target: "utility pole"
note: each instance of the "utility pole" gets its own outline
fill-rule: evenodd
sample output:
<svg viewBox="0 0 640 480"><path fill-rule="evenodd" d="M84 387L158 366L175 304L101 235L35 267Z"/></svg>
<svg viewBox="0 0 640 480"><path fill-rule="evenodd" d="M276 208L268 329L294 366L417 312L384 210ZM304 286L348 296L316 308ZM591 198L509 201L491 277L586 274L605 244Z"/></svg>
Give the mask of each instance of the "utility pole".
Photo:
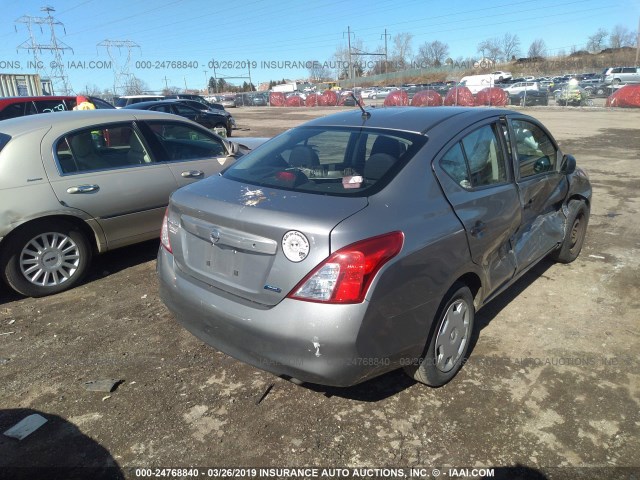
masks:
<svg viewBox="0 0 640 480"><path fill-rule="evenodd" d="M383 35L385 44L385 51L384 55L385 57L385 76L388 72L387 73L388 68L388 59L387 42L387 38L390 37L390 34L387 34L387 30L386 27Z"/></svg>
<svg viewBox="0 0 640 480"><path fill-rule="evenodd" d="M165 90L168 90L168 77L167 79L166 74L164 78L165 84Z"/></svg>
<svg viewBox="0 0 640 480"><path fill-rule="evenodd" d="M635 64L636 68L639 64L640 54L640 18L639 16L637 35L637 46L636 53Z"/></svg>
<svg viewBox="0 0 640 480"><path fill-rule="evenodd" d="M352 31L351 33L350 28L348 25L347 36L348 34L348 79L352 79L352 71L351 52L351 43L350 43ZM344 31L343 34L344 36Z"/></svg>
<svg viewBox="0 0 640 480"><path fill-rule="evenodd" d="M129 71L132 49L141 47L138 44L129 40L104 40L96 45L99 47L105 47L109 56L114 73L114 81L113 94L118 95L118 90L122 90L122 93L125 93L126 88L129 83L129 79L131 75ZM122 48L127 48L127 55L125 63L121 66L112 49L117 48L119 54ZM123 77L127 79L126 82L121 81Z"/></svg>
<svg viewBox="0 0 640 480"><path fill-rule="evenodd" d="M49 6L41 7L41 11L46 12L47 16L43 17L23 16L17 19L16 23L26 24L28 29L30 38L22 43L17 48L33 52L36 72L45 74L44 65L40 60L38 54L45 50L51 51L54 55L54 60L50 62L52 83L60 85L61 89L60 93L66 95L70 94L72 89L64 69L62 54L65 50L70 50L73 54L73 49L57 39L55 31L55 26L61 26L65 32L64 25L59 21L54 18L50 13L56 10ZM32 25L39 25L42 30L42 25L48 25L50 30L50 40L48 44L37 42L33 33Z"/></svg>
<svg viewBox="0 0 640 480"><path fill-rule="evenodd" d="M208 94L209 92L208 80L207 75L208 71L206 70L204 70L205 82L205 88L207 92Z"/></svg>

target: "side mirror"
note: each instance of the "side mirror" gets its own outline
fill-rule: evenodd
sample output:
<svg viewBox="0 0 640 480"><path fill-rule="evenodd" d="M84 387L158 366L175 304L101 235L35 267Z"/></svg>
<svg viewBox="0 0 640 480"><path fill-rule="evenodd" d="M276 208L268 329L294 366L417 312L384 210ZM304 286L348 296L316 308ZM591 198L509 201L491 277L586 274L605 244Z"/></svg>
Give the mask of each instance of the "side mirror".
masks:
<svg viewBox="0 0 640 480"><path fill-rule="evenodd" d="M534 164L533 168L535 173L539 173L546 172L550 170L552 166L550 159L547 157L542 157L537 160Z"/></svg>
<svg viewBox="0 0 640 480"><path fill-rule="evenodd" d="M567 175L569 175L575 172L576 168L576 161L574 156L567 154L563 156L562 168L561 171Z"/></svg>

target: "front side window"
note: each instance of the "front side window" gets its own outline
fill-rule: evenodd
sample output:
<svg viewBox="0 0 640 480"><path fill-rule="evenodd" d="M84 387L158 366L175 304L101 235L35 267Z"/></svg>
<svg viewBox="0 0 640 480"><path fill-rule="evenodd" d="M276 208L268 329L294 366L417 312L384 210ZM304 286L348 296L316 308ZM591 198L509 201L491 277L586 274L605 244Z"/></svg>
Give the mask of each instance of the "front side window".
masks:
<svg viewBox="0 0 640 480"><path fill-rule="evenodd" d="M520 178L523 178L555 170L556 156L557 150L550 138L538 125L524 120L512 120L512 126L515 136L515 149L518 160Z"/></svg>
<svg viewBox="0 0 640 480"><path fill-rule="evenodd" d="M314 193L344 196L364 196L376 192L389 182L427 141L424 136L403 132L362 128L300 127L284 133L256 151L249 154L226 171L223 176L230 179L255 185Z"/></svg>
<svg viewBox="0 0 640 480"><path fill-rule="evenodd" d="M163 147L167 156L164 160L173 161L189 160L203 158L213 158L227 156L227 150L223 142L215 136L207 132L188 125L170 122L156 121L149 121L147 124Z"/></svg>
<svg viewBox="0 0 640 480"><path fill-rule="evenodd" d="M56 144L56 157L62 174L79 173L90 171L120 168L130 166L137 166L151 163L152 159L136 131L131 124L121 124L102 127L94 127L75 132L60 139Z"/></svg>

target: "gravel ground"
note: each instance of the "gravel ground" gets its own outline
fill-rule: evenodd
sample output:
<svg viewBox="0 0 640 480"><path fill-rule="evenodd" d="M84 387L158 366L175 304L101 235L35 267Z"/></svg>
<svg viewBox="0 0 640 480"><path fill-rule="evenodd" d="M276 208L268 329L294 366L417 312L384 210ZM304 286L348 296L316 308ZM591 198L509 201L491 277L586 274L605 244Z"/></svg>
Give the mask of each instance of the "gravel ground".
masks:
<svg viewBox="0 0 640 480"><path fill-rule="evenodd" d="M83 286L48 298L23 298L0 288L0 433L31 413L39 413L49 421L22 442L0 434L0 478L144 478L135 468L200 467L200 477L244 472L207 471L205 467L415 467L429 470L402 473L428 479L432 468L440 466L443 476L456 476L456 468L495 468L495 478L640 478L639 272L640 244L640 111L540 107L526 109L553 132L565 152L574 154L593 182L594 197L588 233L581 257L569 266L543 261L479 314L470 359L454 381L439 389L428 389L396 371L352 388L338 389L295 385L237 361L203 344L179 326L158 298L154 263L159 242L149 242L99 256ZM334 109L279 109L262 107L231 109L239 127L234 136L270 136ZM89 391L84 382L114 378L120 384L111 392ZM193 472L160 472L171 478L193 478ZM288 477L287 472L273 472L272 478ZM88 467L113 467L100 473ZM346 478L336 472L323 478Z"/></svg>

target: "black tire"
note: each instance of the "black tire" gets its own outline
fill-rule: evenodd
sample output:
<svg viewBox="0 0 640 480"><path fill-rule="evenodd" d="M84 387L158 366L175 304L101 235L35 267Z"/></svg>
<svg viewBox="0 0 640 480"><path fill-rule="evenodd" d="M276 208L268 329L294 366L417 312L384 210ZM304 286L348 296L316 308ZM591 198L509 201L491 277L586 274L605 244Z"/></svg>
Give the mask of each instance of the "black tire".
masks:
<svg viewBox="0 0 640 480"><path fill-rule="evenodd" d="M48 220L26 226L8 238L0 259L1 271L7 284L17 292L30 297L41 297L61 292L77 285L83 278L91 261L92 251L89 242L83 232L68 222ZM29 253L36 251L28 248L32 242L43 247L36 255ZM27 278L27 274L32 274L31 279Z"/></svg>
<svg viewBox="0 0 640 480"><path fill-rule="evenodd" d="M419 382L434 387L438 387L447 383L458 373L466 358L473 330L475 312L472 293L466 285L457 282L447 293L437 312L435 324L420 362L412 365L405 366L405 372ZM448 357L448 351L454 349L454 355Z"/></svg>
<svg viewBox="0 0 640 480"><path fill-rule="evenodd" d="M565 235L561 245L553 254L553 259L560 263L572 263L579 255L583 245L586 233L590 212L588 205L583 200L571 200L567 207L569 212L566 224Z"/></svg>

